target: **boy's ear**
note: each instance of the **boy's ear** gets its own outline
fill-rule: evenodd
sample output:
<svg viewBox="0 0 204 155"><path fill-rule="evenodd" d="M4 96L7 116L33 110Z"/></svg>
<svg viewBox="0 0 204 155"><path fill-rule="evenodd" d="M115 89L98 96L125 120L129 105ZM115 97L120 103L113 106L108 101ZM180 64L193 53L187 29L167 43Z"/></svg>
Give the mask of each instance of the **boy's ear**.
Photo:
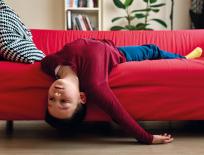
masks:
<svg viewBox="0 0 204 155"><path fill-rule="evenodd" d="M86 94L84 92L80 92L80 96L81 104L85 104L86 102Z"/></svg>

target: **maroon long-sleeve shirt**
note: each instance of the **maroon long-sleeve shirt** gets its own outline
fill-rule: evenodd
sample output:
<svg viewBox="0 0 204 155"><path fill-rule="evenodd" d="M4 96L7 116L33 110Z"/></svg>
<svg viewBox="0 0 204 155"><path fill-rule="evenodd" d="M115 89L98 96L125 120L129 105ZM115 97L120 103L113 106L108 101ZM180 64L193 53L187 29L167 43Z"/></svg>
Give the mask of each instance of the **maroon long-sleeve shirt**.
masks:
<svg viewBox="0 0 204 155"><path fill-rule="evenodd" d="M129 114L120 103L110 88L108 81L108 76L111 69L117 65L126 61L126 59L123 54L119 52L112 42L107 40L83 39L79 39L71 43L66 44L60 51L54 54L50 55L46 57L42 60L42 67L43 71L52 76L55 77L55 70L58 65L66 65L70 66L77 75L79 79L80 86L80 90L86 93L88 101L92 100L96 104L110 116L117 123L129 133L135 137L138 140L143 143L151 144L153 139L152 135L148 133L142 128L139 125Z"/></svg>

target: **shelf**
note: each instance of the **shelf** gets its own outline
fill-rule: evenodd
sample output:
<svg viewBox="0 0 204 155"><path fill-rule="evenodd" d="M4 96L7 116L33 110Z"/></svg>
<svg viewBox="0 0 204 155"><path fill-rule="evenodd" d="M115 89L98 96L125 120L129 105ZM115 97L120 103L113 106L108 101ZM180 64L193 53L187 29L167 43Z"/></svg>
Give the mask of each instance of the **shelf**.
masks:
<svg viewBox="0 0 204 155"><path fill-rule="evenodd" d="M76 10L81 11L98 11L99 9L100 8L95 8L81 7L76 8L70 7L69 7L65 10L78 11Z"/></svg>
<svg viewBox="0 0 204 155"><path fill-rule="evenodd" d="M102 0L93 0L94 2L94 7L80 7L76 5L71 5L67 3L71 1L72 0L64 0L64 6L65 24L65 29L68 30L76 30L74 29L81 30L102 30L102 20L101 22L102 16ZM76 3L79 0L74 0L71 2L76 2L74 3L77 4L79 3ZM82 5L85 6L87 5Z"/></svg>

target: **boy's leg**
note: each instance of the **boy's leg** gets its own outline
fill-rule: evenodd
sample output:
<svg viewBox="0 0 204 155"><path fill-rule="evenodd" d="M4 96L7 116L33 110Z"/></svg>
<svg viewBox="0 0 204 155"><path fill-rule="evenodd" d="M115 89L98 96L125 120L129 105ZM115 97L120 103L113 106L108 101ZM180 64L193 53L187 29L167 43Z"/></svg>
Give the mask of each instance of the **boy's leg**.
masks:
<svg viewBox="0 0 204 155"><path fill-rule="evenodd" d="M126 57L127 61L138 61L147 60L164 59L170 59L181 58L185 58L185 57L178 54L171 53L160 49L155 45L151 44L146 44L148 45L136 46L128 46L118 47L118 48Z"/></svg>

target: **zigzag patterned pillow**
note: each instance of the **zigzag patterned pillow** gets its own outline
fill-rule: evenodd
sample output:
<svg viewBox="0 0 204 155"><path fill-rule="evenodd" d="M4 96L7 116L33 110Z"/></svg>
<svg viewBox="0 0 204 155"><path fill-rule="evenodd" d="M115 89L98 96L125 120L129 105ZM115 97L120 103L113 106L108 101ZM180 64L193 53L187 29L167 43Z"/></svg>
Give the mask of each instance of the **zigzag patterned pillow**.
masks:
<svg viewBox="0 0 204 155"><path fill-rule="evenodd" d="M1 0L0 1L0 56L4 58L3 59L11 61L27 63L33 63L37 61L43 60L41 59L45 57L45 55L42 51L38 50L33 42L31 33L25 26L21 21L20 19L12 9Z"/></svg>

